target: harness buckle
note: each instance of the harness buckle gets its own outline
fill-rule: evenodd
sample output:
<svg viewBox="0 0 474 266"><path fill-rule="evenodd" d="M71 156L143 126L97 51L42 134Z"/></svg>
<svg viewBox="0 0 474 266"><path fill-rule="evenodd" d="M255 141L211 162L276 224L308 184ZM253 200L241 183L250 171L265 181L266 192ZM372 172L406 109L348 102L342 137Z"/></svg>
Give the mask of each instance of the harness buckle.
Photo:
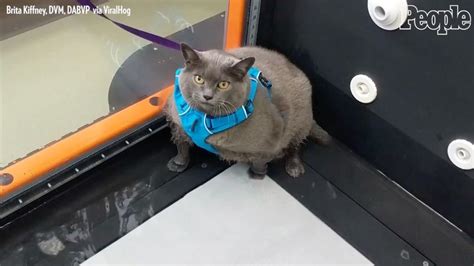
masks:
<svg viewBox="0 0 474 266"><path fill-rule="evenodd" d="M260 76L259 74L258 79L262 85L268 89L270 89L272 87L272 83L267 79L263 76L264 75L260 73Z"/></svg>

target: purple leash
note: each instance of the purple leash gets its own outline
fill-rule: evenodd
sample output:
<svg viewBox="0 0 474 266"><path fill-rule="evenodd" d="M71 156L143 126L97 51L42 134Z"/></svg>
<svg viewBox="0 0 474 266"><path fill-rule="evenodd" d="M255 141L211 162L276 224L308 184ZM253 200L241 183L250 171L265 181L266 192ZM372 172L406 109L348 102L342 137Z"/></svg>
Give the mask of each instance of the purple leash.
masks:
<svg viewBox="0 0 474 266"><path fill-rule="evenodd" d="M135 35L152 42L166 47L172 49L176 50L180 50L180 44L172 40L140 30L141 29L134 28L113 20L108 17L104 14L96 14L108 20L116 25L121 28ZM75 0L83 6L89 6L93 10L98 8L89 0Z"/></svg>

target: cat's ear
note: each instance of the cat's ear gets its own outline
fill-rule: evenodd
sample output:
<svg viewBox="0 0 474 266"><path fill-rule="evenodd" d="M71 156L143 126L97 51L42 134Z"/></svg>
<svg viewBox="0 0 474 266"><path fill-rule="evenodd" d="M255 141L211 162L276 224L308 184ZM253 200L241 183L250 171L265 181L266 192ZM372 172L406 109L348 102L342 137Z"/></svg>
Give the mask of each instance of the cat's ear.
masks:
<svg viewBox="0 0 474 266"><path fill-rule="evenodd" d="M253 57L250 57L243 59L231 67L231 69L232 73L238 77L240 79L241 79L247 74L248 70L252 67L255 62L255 58Z"/></svg>
<svg viewBox="0 0 474 266"><path fill-rule="evenodd" d="M186 66L194 65L199 63L200 62L200 58L197 52L194 50L188 45L184 43L181 43L181 49L183 56L185 60Z"/></svg>

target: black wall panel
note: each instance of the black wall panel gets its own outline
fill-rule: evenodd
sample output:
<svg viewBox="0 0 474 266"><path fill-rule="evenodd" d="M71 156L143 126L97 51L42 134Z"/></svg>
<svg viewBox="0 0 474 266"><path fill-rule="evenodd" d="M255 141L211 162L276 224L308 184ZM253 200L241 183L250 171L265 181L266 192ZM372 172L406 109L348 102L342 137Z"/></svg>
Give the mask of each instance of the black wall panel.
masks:
<svg viewBox="0 0 474 266"><path fill-rule="evenodd" d="M434 31L413 29L409 31L385 31L377 27L369 17L366 0L299 0L285 1L265 0L262 4L263 13L259 33L259 44L282 52L305 71L313 82L317 117L330 132L406 189L470 235L474 237L474 171L464 171L457 168L450 162L446 152L448 144L454 139L463 138L474 142L474 26L465 31L450 31L447 36L440 36ZM374 80L378 88L378 97L371 105L360 104L352 97L349 85L352 78L358 74L366 74ZM474 15L474 0L442 0L434 1L408 0L409 4L425 10L444 10L455 4Z"/></svg>

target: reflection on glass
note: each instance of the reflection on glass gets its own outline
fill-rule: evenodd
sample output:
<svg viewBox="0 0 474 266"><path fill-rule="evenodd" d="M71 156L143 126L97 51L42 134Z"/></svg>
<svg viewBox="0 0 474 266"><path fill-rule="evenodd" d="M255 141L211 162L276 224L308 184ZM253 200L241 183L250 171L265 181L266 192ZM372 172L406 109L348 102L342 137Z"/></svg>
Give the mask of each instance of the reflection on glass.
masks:
<svg viewBox="0 0 474 266"><path fill-rule="evenodd" d="M98 119L109 114L110 108L108 100L111 83L115 75L122 65L131 55L149 45L149 42L132 35L94 14L80 14L64 16L18 15L9 15L1 14L0 20L3 24L0 39L0 168L11 162ZM112 7L121 6L130 10L130 16L125 14L109 15L113 19L161 36L167 36L187 28L193 33L193 27L198 23L225 12L227 4L226 0L201 0L197 1L183 0L98 0L99 6L107 5ZM22 7L27 1L14 1L10 0L3 3ZM224 32L211 33L223 40ZM42 0L41 3L46 7L49 0ZM138 73L144 70L137 67L134 71Z"/></svg>
<svg viewBox="0 0 474 266"><path fill-rule="evenodd" d="M152 200L152 178L145 181L139 181L124 187L102 198L95 201L89 206L76 210L68 217L67 222L58 224L53 218L43 230L33 232L32 238L27 238L21 243L9 248L13 251L5 255L0 253L0 261L6 265L60 265L69 266L78 265L98 252L115 239L123 236L151 217L156 213L153 205L157 203Z"/></svg>

